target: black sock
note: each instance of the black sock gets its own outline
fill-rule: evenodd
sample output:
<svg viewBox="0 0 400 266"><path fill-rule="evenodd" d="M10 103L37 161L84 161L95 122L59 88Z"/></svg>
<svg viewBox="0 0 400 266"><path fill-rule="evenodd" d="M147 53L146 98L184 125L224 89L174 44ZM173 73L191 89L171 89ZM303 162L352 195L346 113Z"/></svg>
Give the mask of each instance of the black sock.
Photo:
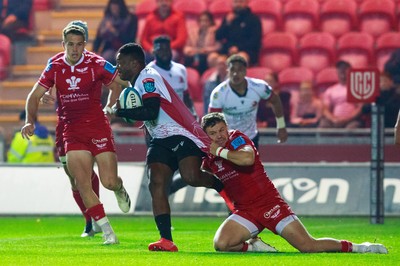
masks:
<svg viewBox="0 0 400 266"><path fill-rule="evenodd" d="M171 226L171 219L170 214L160 214L162 215L155 216L155 221L161 237L169 240L172 241Z"/></svg>
<svg viewBox="0 0 400 266"><path fill-rule="evenodd" d="M223 183L216 177L214 175L214 182L212 188L214 189L218 192L222 191L224 187Z"/></svg>

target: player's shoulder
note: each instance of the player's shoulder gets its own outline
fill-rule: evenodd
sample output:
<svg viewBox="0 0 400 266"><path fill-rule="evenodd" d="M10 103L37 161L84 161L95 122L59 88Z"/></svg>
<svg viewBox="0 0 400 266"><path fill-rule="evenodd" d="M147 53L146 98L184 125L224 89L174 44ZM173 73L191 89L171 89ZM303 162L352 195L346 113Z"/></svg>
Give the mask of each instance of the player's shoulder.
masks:
<svg viewBox="0 0 400 266"><path fill-rule="evenodd" d="M246 77L246 79L248 83L248 87L252 87L255 86L253 87L263 86L261 87L268 85L264 80L256 78L250 77Z"/></svg>
<svg viewBox="0 0 400 266"><path fill-rule="evenodd" d="M225 80L223 81L215 87L213 91L218 92L224 92L228 91L229 87L229 81L227 80Z"/></svg>
<svg viewBox="0 0 400 266"><path fill-rule="evenodd" d="M171 61L171 63L172 67L178 69L182 71L186 71L185 72L187 71L186 67L182 64L174 61Z"/></svg>
<svg viewBox="0 0 400 266"><path fill-rule="evenodd" d="M238 130L233 130L229 131L229 141L231 146L235 149L237 149L242 146L245 145L249 144L249 139L245 134Z"/></svg>

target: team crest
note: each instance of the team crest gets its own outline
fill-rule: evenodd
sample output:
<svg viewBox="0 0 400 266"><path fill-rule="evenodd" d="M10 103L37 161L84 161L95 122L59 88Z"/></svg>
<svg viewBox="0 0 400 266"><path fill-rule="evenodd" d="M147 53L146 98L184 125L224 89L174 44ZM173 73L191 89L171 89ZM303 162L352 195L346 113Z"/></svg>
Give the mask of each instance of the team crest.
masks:
<svg viewBox="0 0 400 266"><path fill-rule="evenodd" d="M150 78L147 78L142 81L143 83L144 88L146 92L150 93L155 91L155 84L154 79Z"/></svg>

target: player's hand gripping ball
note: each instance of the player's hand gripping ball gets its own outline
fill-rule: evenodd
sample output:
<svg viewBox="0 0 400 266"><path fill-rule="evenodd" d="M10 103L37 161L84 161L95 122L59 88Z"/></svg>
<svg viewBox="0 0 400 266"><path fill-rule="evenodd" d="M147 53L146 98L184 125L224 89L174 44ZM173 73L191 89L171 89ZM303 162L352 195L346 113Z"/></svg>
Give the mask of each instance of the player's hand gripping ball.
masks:
<svg viewBox="0 0 400 266"><path fill-rule="evenodd" d="M121 93L119 97L120 107L123 109L130 109L139 107L143 105L142 99L141 97L135 88L131 87L126 87ZM131 124L135 123L135 120L127 118L123 118L127 123L131 123Z"/></svg>

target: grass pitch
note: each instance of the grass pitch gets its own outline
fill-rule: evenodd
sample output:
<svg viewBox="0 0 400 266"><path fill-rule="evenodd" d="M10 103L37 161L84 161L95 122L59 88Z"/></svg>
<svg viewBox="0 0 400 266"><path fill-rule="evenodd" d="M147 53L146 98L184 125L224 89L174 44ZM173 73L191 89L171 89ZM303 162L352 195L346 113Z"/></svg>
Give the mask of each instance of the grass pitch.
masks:
<svg viewBox="0 0 400 266"><path fill-rule="evenodd" d="M0 217L0 265L119 265L218 265L324 265L400 265L400 218L386 218L384 225L371 225L368 218L318 217L300 217L310 233L315 237L331 237L339 239L345 239L358 243L369 241L382 243L388 248L389 254L322 253L316 254L301 254L281 238L265 230L259 235L267 242L276 248L281 252L272 254L248 253L218 253L213 250L212 240L216 230L225 217L173 217L173 234L174 240L180 251L176 253L152 252L147 250L148 243L158 240L159 236L152 217L124 216L113 216L109 217L113 227L121 243L113 246L103 246L101 235L86 239L80 238L84 222L82 218L77 216L54 216L22 217Z"/></svg>

